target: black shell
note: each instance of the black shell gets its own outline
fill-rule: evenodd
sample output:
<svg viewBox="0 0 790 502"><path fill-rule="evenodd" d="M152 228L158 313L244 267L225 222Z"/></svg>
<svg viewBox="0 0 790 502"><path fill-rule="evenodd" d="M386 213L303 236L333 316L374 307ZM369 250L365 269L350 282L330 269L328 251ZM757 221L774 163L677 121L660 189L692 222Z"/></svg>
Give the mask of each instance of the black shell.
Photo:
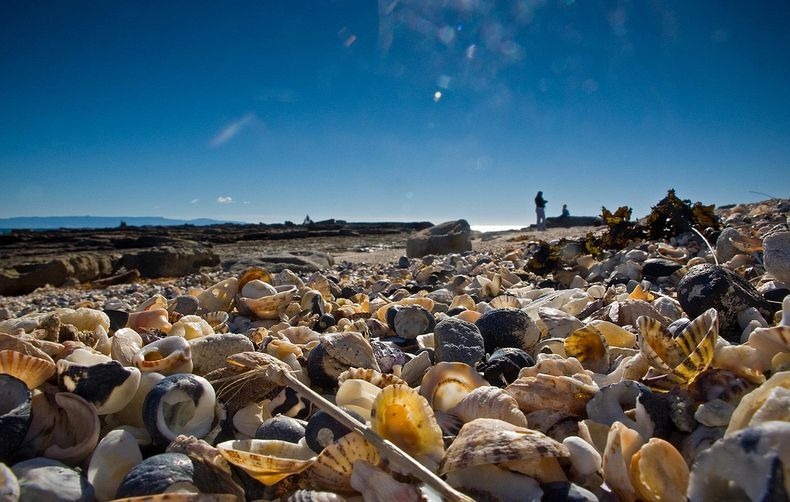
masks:
<svg viewBox="0 0 790 502"><path fill-rule="evenodd" d="M528 333L531 326L534 322L525 311L514 308L501 308L485 312L475 323L483 336L486 353L492 353L499 348L512 347L530 350L529 344L534 342L528 339Z"/></svg>
<svg viewBox="0 0 790 502"><path fill-rule="evenodd" d="M199 439L209 432L213 419L214 407L216 402L213 389L205 379L196 375L188 374L174 374L164 378L151 388L143 404L143 418L146 429L150 434L154 444L164 446L168 444L179 434L193 435ZM195 416L211 406L211 417L207 427L204 420L200 420ZM181 420L188 419L189 426L173 430L171 421L177 418ZM170 397L171 403L165 403ZM185 415L191 413L190 417Z"/></svg>
<svg viewBox="0 0 790 502"><path fill-rule="evenodd" d="M348 367L329 355L323 343L321 343L310 350L307 361L307 372L312 384L325 389L332 389L337 387L337 381L339 374L348 369Z"/></svg>
<svg viewBox="0 0 790 502"><path fill-rule="evenodd" d="M478 365L478 371L483 374L485 379L492 385L503 387L511 383L517 379L521 368L533 366L535 363L532 357L527 353L521 349L510 347L498 349L489 357L487 361Z"/></svg>
<svg viewBox="0 0 790 502"><path fill-rule="evenodd" d="M32 419L32 394L24 381L7 374L0 374L0 439L0 461L7 462L25 438Z"/></svg>
<svg viewBox="0 0 790 502"><path fill-rule="evenodd" d="M340 423L323 410L319 410L311 416L305 428L305 440L309 448L319 454L325 447L351 432L351 429ZM347 413L359 421L361 424L365 424L365 420L355 412L343 407L342 407Z"/></svg>
<svg viewBox="0 0 790 502"><path fill-rule="evenodd" d="M121 498L151 495L162 493L173 484L184 483L194 484L194 468L192 462L188 456L180 453L162 453L148 458L133 467L123 479L116 493L116 498Z"/></svg>
<svg viewBox="0 0 790 502"><path fill-rule="evenodd" d="M255 439L274 440L279 440L294 443L298 443L305 435L305 427L302 422L294 418L282 415L277 415L266 420L259 426L255 433Z"/></svg>
<svg viewBox="0 0 790 502"><path fill-rule="evenodd" d="M108 411L102 409L107 405L113 406L111 399L117 401L123 398L119 393L136 391L136 384L128 379L136 379L139 383L140 373L138 369L125 367L119 362L115 360L97 364L87 365L72 363L67 366L62 363L58 364L58 385L63 390L77 394L95 406L101 415L118 411L118 405ZM129 385L125 390L121 388L128 381Z"/></svg>
<svg viewBox="0 0 790 502"><path fill-rule="evenodd" d="M283 415L289 417L300 419L308 418L313 410L313 404L307 399L300 396L297 392L290 388L286 387L279 392L271 401L270 405L270 413L273 415Z"/></svg>

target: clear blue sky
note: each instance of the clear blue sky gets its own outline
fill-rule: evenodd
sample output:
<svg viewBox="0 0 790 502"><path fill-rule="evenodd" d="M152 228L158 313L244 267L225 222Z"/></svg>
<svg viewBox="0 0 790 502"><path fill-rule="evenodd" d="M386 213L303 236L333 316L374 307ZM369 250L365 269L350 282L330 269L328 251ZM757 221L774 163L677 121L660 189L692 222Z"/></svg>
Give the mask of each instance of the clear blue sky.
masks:
<svg viewBox="0 0 790 502"><path fill-rule="evenodd" d="M468 219L472 224L528 224L534 222L534 194L543 189L549 215L557 215L565 202L573 214L599 214L601 206L630 205L641 217L673 187L682 198L717 204L762 200L753 190L788 198L790 189L790 1L494 1L485 0L156 2L0 1L0 216L105 215L227 218L255 222L334 218L356 221Z"/></svg>

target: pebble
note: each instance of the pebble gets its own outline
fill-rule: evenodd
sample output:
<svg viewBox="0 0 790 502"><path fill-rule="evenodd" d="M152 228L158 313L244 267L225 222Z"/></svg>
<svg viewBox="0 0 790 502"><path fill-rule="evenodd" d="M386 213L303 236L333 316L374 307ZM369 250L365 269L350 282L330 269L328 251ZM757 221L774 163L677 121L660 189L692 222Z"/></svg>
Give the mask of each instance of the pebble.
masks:
<svg viewBox="0 0 790 502"><path fill-rule="evenodd" d="M449 318L438 322L434 329L435 356L438 362L461 362L473 367L485 357L484 343L482 334L475 324L456 318Z"/></svg>

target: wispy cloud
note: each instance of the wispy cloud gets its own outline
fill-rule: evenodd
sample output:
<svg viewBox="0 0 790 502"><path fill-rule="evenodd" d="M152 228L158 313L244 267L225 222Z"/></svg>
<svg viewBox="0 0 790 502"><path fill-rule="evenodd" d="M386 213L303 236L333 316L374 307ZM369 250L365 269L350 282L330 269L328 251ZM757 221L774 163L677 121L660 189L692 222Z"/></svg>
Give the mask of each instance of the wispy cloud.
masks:
<svg viewBox="0 0 790 502"><path fill-rule="evenodd" d="M192 199L190 203L193 204L197 204L199 201L199 199L197 198L193 198L195 199Z"/></svg>
<svg viewBox="0 0 790 502"><path fill-rule="evenodd" d="M218 148L234 138L246 128L255 122L257 116L253 113L248 113L225 126L209 141L209 147L214 148Z"/></svg>
<svg viewBox="0 0 790 502"><path fill-rule="evenodd" d="M233 201L232 197L228 196L219 196L216 201L220 204L231 204Z"/></svg>

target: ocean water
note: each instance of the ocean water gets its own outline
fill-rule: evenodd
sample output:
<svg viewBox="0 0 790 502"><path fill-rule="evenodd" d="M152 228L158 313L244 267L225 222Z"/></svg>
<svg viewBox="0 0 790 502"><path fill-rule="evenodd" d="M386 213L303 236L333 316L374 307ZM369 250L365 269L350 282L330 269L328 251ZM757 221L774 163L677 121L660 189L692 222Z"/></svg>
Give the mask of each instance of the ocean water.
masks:
<svg viewBox="0 0 790 502"><path fill-rule="evenodd" d="M519 230L527 225L474 225L470 225L472 231L488 232L492 232L512 230Z"/></svg>

